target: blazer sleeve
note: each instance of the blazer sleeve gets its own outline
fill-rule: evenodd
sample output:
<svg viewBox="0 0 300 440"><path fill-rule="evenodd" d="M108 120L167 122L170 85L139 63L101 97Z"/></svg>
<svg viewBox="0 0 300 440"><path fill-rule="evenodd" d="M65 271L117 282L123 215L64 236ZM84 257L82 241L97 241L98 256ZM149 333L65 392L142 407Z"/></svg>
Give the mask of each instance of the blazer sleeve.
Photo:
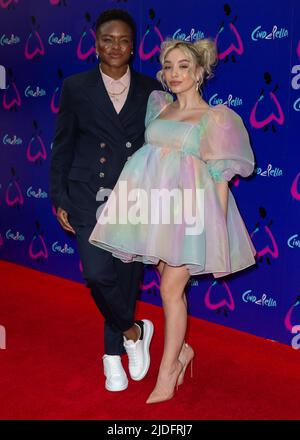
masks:
<svg viewBox="0 0 300 440"><path fill-rule="evenodd" d="M223 105L219 105L211 109L206 120L206 124L202 139L200 142L201 146L200 151L201 158L206 162L208 171L215 182L230 181L234 175L238 174L244 177L251 175L254 169L254 156L251 148L247 131L240 116L234 111Z"/></svg>
<svg viewBox="0 0 300 440"><path fill-rule="evenodd" d="M69 89L69 84L67 78L63 83L59 106L59 111L57 117L50 164L50 180L49 184L50 188L50 197L55 208L61 207L62 196L67 189L67 177L73 161L75 144L78 124L77 123L77 118L72 108L71 95Z"/></svg>

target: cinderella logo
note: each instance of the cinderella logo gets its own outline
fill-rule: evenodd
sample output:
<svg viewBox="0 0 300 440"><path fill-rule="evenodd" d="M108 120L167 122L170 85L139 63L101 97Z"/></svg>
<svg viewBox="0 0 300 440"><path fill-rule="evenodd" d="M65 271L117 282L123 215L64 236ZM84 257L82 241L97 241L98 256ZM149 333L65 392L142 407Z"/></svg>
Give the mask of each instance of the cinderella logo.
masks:
<svg viewBox="0 0 300 440"><path fill-rule="evenodd" d="M21 97L14 79L13 71L10 67L8 70L7 68L8 76L8 85L3 95L3 102L2 102L4 110L17 111L17 109L21 107Z"/></svg>
<svg viewBox="0 0 300 440"><path fill-rule="evenodd" d="M278 99L275 93L279 87L277 83L272 90L268 90L262 89L259 95L258 99L253 108L250 115L250 123L254 128L259 129L263 128L265 132L269 130L270 124L272 129L273 133L276 133L276 126L274 122L280 125L283 125L285 119L283 111ZM264 72L264 80L267 87L270 88L272 80L271 74L268 72ZM260 117L256 116L260 112Z"/></svg>
<svg viewBox="0 0 300 440"><path fill-rule="evenodd" d="M207 308L215 311L218 315L223 311L224 316L228 316L228 310L232 312L235 308L235 303L230 289L228 285L225 281L220 282L214 281L205 293L204 302Z"/></svg>
<svg viewBox="0 0 300 440"><path fill-rule="evenodd" d="M205 35L204 32L203 32L199 30L197 32L193 27L191 30L189 34L185 34L179 27L174 33L172 38L177 40L190 42L198 40L204 38Z"/></svg>
<svg viewBox="0 0 300 440"><path fill-rule="evenodd" d="M300 201L300 191L298 191L298 186L300 189L300 171L296 176L292 184L291 189L291 194L292 196L295 200Z"/></svg>
<svg viewBox="0 0 300 440"><path fill-rule="evenodd" d="M18 181L19 180L17 176L14 168L11 168L12 177L9 182L5 192L5 200L7 205L11 207L16 207L17 205L18 209L20 205L23 205L24 201L23 195Z"/></svg>
<svg viewBox="0 0 300 440"><path fill-rule="evenodd" d="M19 43L20 41L20 39L17 35L16 37L13 33L10 37L7 37L4 33L0 38L0 44L1 46L10 45L14 45Z"/></svg>
<svg viewBox="0 0 300 440"><path fill-rule="evenodd" d="M41 97L46 95L46 91L38 86L34 89L31 88L31 86L27 86L24 93L25 95L25 97L35 97L33 98Z"/></svg>
<svg viewBox="0 0 300 440"><path fill-rule="evenodd" d="M26 193L28 198L32 198L43 199L48 198L48 194L40 188L36 191L30 186L27 191L27 193Z"/></svg>
<svg viewBox="0 0 300 440"><path fill-rule="evenodd" d="M93 28L94 24L90 25L91 21L91 17L88 11L85 15L85 19L87 23L84 27L83 31L80 38L77 48L77 55L78 59L83 61L85 60L90 61L94 61L96 36L95 32Z"/></svg>
<svg viewBox="0 0 300 440"><path fill-rule="evenodd" d="M36 20L34 16L31 17L32 28L33 28L26 41L25 48L25 57L27 60L31 60L35 61L39 59L40 56L44 56L45 54L44 44L43 44L42 40L38 31L39 29L39 25L37 25Z"/></svg>
<svg viewBox="0 0 300 440"><path fill-rule="evenodd" d="M7 230L5 235L7 240L22 241L26 240L25 239L24 235L23 235L18 231L15 233L14 234L10 228L9 230Z"/></svg>
<svg viewBox="0 0 300 440"><path fill-rule="evenodd" d="M247 303L251 303L262 306L263 307L277 307L277 303L275 299L271 298L272 297L268 298L266 294L264 294L259 298L251 292L253 291L251 290L247 290L242 294L242 298L243 302Z"/></svg>
<svg viewBox="0 0 300 440"><path fill-rule="evenodd" d="M48 251L43 235L44 235L42 231L40 229L40 225L38 221L36 221L35 224L36 230L30 243L29 248L29 257L34 260L40 262L45 261L43 260L48 259Z"/></svg>
<svg viewBox="0 0 300 440"><path fill-rule="evenodd" d="M141 40L139 47L139 53L140 59L144 61L149 60L149 58L152 63L154 55L160 52L160 47L162 40L163 42L163 37L159 29L160 20L159 19L155 25L154 23L155 15L155 11L152 9L150 9L149 14L150 20L151 18L152 23L148 25L146 31Z"/></svg>
<svg viewBox="0 0 300 440"><path fill-rule="evenodd" d="M3 138L3 144L6 145L21 145L23 143L22 139L18 137L15 135L12 136L14 137L9 137L8 133L7 135L6 133Z"/></svg>
<svg viewBox="0 0 300 440"><path fill-rule="evenodd" d="M288 30L284 28L280 28L280 29L275 25L274 25L271 32L266 32L268 31L262 30L262 26L258 26L252 31L251 35L251 39L254 41L258 41L263 39L267 40L271 40L280 39L288 37Z"/></svg>
<svg viewBox="0 0 300 440"><path fill-rule="evenodd" d="M59 110L59 99L61 87L61 85L63 77L63 72L61 68L59 68L57 72L58 79L57 84L51 98L50 107L51 111L53 114L57 114Z"/></svg>
<svg viewBox="0 0 300 440"><path fill-rule="evenodd" d="M73 40L72 39L71 35L65 34L63 31L59 37L57 37L54 32L49 36L48 40L48 44L51 45L55 45L53 44L60 45L69 43Z"/></svg>
<svg viewBox="0 0 300 440"><path fill-rule="evenodd" d="M224 4L224 10L225 14L228 18L229 22L225 23L225 21L222 22L215 38L215 42L218 48L218 56L220 60L224 59L224 63L229 61L229 56L231 53L231 60L236 63L236 54L241 56L244 52L243 42L240 35L235 25L238 17L236 16L231 20L230 16L231 14L231 8L229 4Z"/></svg>
<svg viewBox="0 0 300 440"><path fill-rule="evenodd" d="M287 240L287 244L290 248L294 249L295 248L300 248L300 238L298 234L294 234Z"/></svg>
<svg viewBox="0 0 300 440"><path fill-rule="evenodd" d="M45 146L43 141L41 137L41 130L39 130L38 125L36 121L33 121L33 125L35 130L35 132L30 141L27 148L26 154L28 161L36 163L39 163L41 166L42 160L47 160L47 155Z"/></svg>
<svg viewBox="0 0 300 440"><path fill-rule="evenodd" d="M229 107L237 107L243 105L243 101L241 98L237 97L233 97L232 93L228 95L227 99L223 100L223 99L218 97L218 93L217 93L213 95L212 96L209 100L209 105L214 106L219 104L223 104L228 106Z"/></svg>
<svg viewBox="0 0 300 440"><path fill-rule="evenodd" d="M259 167L255 168L254 172L258 175L262 176L263 177L281 177L283 174L283 170L277 167L273 168L272 164L268 164L267 169L263 170L263 169Z"/></svg>
<svg viewBox="0 0 300 440"><path fill-rule="evenodd" d="M252 233L251 237L253 241L258 242L258 246L254 246L257 250L256 258L257 258L259 263L262 263L264 258L266 259L268 265L270 265L271 261L270 257L275 258L279 258L279 251L277 243L273 234L270 228L272 224L272 220L269 221L267 225L262 224L267 216L266 208L260 206L259 211L261 220L257 222L255 229Z"/></svg>
<svg viewBox="0 0 300 440"><path fill-rule="evenodd" d="M58 241L57 241L52 244L52 251L55 253L69 254L70 255L74 254L74 249L70 246L68 246L66 242L63 246L59 245Z"/></svg>

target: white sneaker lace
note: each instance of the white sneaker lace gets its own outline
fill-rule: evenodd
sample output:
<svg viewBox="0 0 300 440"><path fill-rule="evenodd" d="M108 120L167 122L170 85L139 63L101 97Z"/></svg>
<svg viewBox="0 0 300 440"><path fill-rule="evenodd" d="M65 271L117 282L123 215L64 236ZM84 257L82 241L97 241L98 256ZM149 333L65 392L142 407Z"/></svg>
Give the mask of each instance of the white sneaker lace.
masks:
<svg viewBox="0 0 300 440"><path fill-rule="evenodd" d="M129 361L130 366L134 366L132 367L138 366L138 359L137 354L136 343L132 343L132 345L127 344L126 349Z"/></svg>

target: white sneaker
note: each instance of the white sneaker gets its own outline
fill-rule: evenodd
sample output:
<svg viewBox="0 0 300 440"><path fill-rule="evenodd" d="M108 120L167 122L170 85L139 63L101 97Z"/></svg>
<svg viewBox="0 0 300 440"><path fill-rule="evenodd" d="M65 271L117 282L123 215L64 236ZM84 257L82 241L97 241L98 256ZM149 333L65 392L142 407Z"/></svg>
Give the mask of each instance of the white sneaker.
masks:
<svg viewBox="0 0 300 440"><path fill-rule="evenodd" d="M124 347L127 353L129 361L129 372L132 379L138 381L144 378L148 371L150 364L150 357L149 348L153 333L153 325L151 321L147 320L143 320L141 321L137 321L136 325L138 325L141 329L141 334L139 339L135 343L133 340L129 340L124 337Z"/></svg>
<svg viewBox="0 0 300 440"><path fill-rule="evenodd" d="M126 373L122 366L121 357L117 355L104 355L103 358L104 374L106 377L105 388L109 391L120 391L125 390L128 386L128 381Z"/></svg>

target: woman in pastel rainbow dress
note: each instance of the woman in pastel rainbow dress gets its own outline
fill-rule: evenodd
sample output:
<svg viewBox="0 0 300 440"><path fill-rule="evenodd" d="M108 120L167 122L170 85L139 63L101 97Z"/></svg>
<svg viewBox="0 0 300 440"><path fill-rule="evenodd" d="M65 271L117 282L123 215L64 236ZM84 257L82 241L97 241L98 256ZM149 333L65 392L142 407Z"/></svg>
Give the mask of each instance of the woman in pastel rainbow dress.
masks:
<svg viewBox="0 0 300 440"><path fill-rule="evenodd" d="M125 262L136 261L156 265L161 275L161 290L165 319L165 339L163 355L155 388L148 398L147 403L161 402L172 398L175 390L183 381L187 365L192 366L194 352L191 346L185 342L187 319L187 307L185 288L190 276L209 273L218 278L244 269L255 264L255 250L227 183L235 175L248 176L254 171L254 159L247 132L240 116L225 105L221 104L211 107L203 100L200 88L204 80L212 76L212 69L217 59L216 47L211 39L204 39L191 43L168 39L162 43L160 59L163 68L157 75L163 85L176 95L176 101L170 93L162 91L153 91L149 97L146 115L145 144L127 162L113 191L106 202L89 240L93 244L108 251Z"/></svg>

